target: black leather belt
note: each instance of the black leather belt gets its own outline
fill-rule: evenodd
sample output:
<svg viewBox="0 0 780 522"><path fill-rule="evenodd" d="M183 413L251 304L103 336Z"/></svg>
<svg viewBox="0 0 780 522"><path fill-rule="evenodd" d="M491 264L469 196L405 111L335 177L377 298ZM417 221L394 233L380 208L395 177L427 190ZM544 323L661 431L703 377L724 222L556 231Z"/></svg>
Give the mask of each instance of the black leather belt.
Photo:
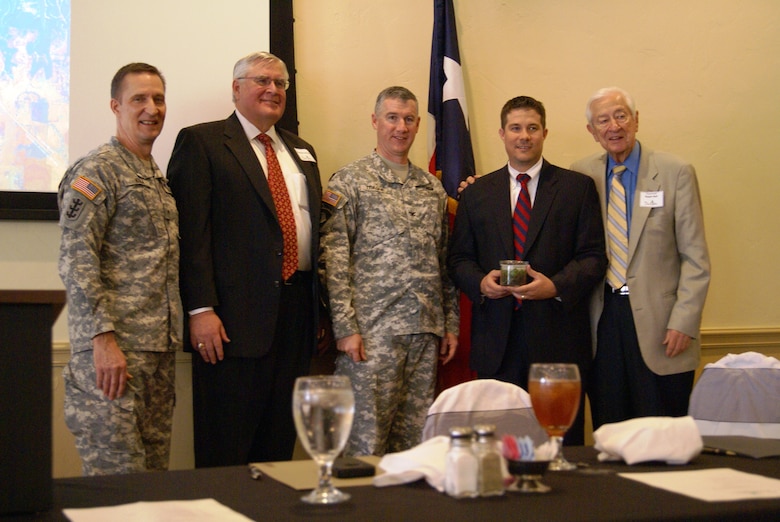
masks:
<svg viewBox="0 0 780 522"><path fill-rule="evenodd" d="M629 289L627 285L623 285L621 288L617 289L614 288L607 283L605 286L606 292L613 295L625 296L629 296Z"/></svg>

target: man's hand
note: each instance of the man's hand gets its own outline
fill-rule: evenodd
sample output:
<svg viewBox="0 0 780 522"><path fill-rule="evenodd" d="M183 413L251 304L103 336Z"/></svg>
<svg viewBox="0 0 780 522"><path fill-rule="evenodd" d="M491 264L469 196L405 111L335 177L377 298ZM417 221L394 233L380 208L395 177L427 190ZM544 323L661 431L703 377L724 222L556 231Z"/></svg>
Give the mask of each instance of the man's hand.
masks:
<svg viewBox="0 0 780 522"><path fill-rule="evenodd" d="M492 299L496 299L508 296L511 293L509 289L510 287L500 285L500 277L501 273L500 270L493 270L484 276L480 284L480 291L483 296Z"/></svg>
<svg viewBox="0 0 780 522"><path fill-rule="evenodd" d="M367 360L364 346L361 334L354 334L337 340L337 349L342 352L346 353L355 362L359 362Z"/></svg>
<svg viewBox="0 0 780 522"><path fill-rule="evenodd" d="M461 194L465 188L474 183L476 178L472 176L468 176L465 181L461 181L459 185L457 190L459 195L460 194Z"/></svg>
<svg viewBox="0 0 780 522"><path fill-rule="evenodd" d="M668 329L663 344L666 345L666 356L670 358L675 357L688 349L691 339L688 335L673 329Z"/></svg>
<svg viewBox="0 0 780 522"><path fill-rule="evenodd" d="M213 310L208 310L189 317L190 340L193 348L200 354L204 361L213 364L224 359L223 342L230 342L221 320Z"/></svg>
<svg viewBox="0 0 780 522"><path fill-rule="evenodd" d="M458 345L458 337L451 333L445 333L445 336L441 338L440 344L439 359L442 365L445 365L452 360L456 353Z"/></svg>
<svg viewBox="0 0 780 522"><path fill-rule="evenodd" d="M528 284L515 287L509 287L515 298L523 300L540 300L553 298L558 295L557 290L553 282L546 276L540 272L535 271L529 264L527 270L527 274L534 279Z"/></svg>
<svg viewBox="0 0 780 522"><path fill-rule="evenodd" d="M105 397L112 401L124 395L127 381L133 377L127 372L127 363L125 355L118 346L113 332L105 332L96 336L92 339L93 351L93 358L96 374L96 386L101 389Z"/></svg>

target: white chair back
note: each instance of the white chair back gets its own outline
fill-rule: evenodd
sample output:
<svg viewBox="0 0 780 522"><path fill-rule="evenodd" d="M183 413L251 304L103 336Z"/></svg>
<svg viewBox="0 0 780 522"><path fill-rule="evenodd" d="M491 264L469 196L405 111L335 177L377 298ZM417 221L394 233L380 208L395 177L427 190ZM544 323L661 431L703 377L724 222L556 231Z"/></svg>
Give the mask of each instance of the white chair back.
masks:
<svg viewBox="0 0 780 522"><path fill-rule="evenodd" d="M548 440L547 434L538 424L531 405L530 395L522 388L512 384L492 379L479 379L457 385L442 392L429 409L423 431L423 441L438 435L447 435L452 426L473 426L477 424L493 424L497 426L496 434L497 438L506 433L518 436L529 435L534 441L535 445L539 445Z"/></svg>
<svg viewBox="0 0 780 522"><path fill-rule="evenodd" d="M692 393L688 412L695 420L702 436L718 436L733 435L780 439L780 363L777 359L753 352L747 352L739 355L730 354L714 363L706 365Z"/></svg>

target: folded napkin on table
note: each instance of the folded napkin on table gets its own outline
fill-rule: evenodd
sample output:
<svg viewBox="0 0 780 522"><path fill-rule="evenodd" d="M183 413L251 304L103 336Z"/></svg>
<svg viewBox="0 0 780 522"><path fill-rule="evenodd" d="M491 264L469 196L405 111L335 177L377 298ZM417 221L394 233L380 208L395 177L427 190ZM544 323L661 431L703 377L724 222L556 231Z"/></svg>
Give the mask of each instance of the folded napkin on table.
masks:
<svg viewBox="0 0 780 522"><path fill-rule="evenodd" d="M428 484L443 493L444 489L444 482L446 455L449 447L449 436L436 436L411 449L396 453L387 454L383 456L378 465L385 472L374 477L373 484L378 487L389 486L413 482L424 477Z"/></svg>
<svg viewBox="0 0 780 522"><path fill-rule="evenodd" d="M685 464L701 452L703 445L702 439L695 422L691 416L684 417L645 417L603 425L594 432L595 448L600 451L599 461L623 459L628 465L649 461L664 461L669 464Z"/></svg>

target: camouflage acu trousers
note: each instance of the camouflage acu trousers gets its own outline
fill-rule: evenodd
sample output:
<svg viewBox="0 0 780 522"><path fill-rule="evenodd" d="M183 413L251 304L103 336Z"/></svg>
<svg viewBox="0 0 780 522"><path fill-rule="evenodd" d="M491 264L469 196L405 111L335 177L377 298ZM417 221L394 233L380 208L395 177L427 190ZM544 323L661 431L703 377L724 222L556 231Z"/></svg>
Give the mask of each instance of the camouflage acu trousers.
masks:
<svg viewBox="0 0 780 522"><path fill-rule="evenodd" d="M337 357L335 374L350 376L355 397L355 412L352 430L344 453L349 456L362 455L379 455L406 450L420 443L425 418L433 398L440 338L432 334L414 334L410 335L363 336L367 361L353 362L350 357L342 353Z"/></svg>
<svg viewBox="0 0 780 522"><path fill-rule="evenodd" d="M168 469L173 411L175 400L175 352L125 352L130 376L125 394L113 401L108 400L97 386L92 350L73 354L63 373L65 384L65 397L64 412L66 424L75 437L77 449L81 457L83 474L89 476Z"/></svg>

